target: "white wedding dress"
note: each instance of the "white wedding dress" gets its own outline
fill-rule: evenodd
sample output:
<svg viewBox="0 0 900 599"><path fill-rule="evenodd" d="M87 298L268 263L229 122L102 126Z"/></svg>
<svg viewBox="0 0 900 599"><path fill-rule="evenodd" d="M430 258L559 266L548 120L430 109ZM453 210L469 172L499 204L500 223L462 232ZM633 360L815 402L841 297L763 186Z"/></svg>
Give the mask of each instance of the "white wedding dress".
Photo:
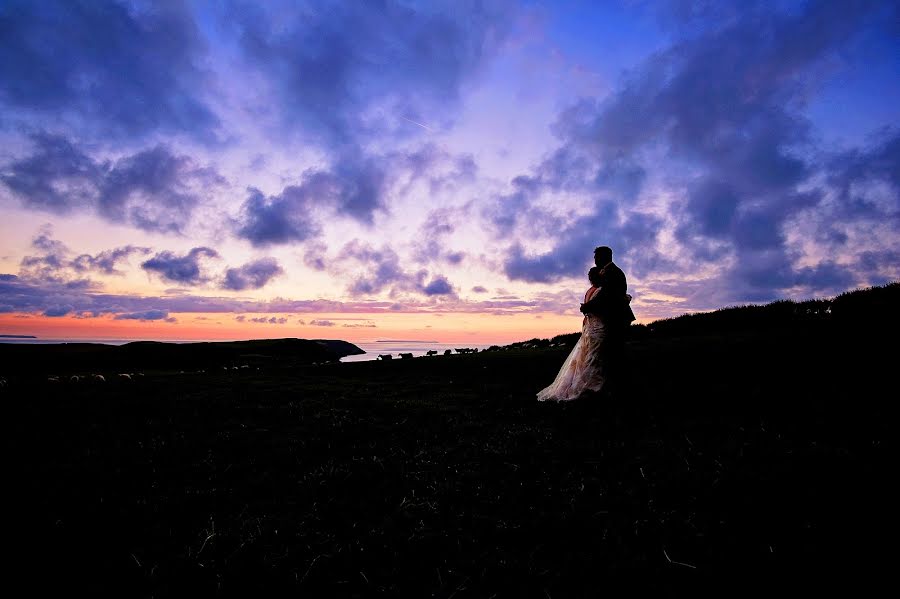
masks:
<svg viewBox="0 0 900 599"><path fill-rule="evenodd" d="M567 401L576 399L587 391L600 391L605 383L603 368L602 348L606 335L604 324L598 316L589 314L584 318L581 336L563 364L553 383L538 393L536 398L540 401ZM589 301L599 289L592 286L585 295L585 303Z"/></svg>

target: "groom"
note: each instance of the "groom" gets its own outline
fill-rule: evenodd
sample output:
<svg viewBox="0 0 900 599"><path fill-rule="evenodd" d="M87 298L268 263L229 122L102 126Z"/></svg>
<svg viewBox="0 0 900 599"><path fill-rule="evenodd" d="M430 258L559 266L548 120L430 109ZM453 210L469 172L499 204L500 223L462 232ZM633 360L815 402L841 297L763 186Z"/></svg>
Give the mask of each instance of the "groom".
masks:
<svg viewBox="0 0 900 599"><path fill-rule="evenodd" d="M631 322L635 320L635 316L626 298L627 284L625 274L612 260L612 249L606 246L599 246L594 251L594 261L596 266L600 268L600 288L589 302L581 304L581 313L598 315L607 329L607 337L599 350L603 352L606 380L605 388L615 391L619 385L623 366L626 335Z"/></svg>

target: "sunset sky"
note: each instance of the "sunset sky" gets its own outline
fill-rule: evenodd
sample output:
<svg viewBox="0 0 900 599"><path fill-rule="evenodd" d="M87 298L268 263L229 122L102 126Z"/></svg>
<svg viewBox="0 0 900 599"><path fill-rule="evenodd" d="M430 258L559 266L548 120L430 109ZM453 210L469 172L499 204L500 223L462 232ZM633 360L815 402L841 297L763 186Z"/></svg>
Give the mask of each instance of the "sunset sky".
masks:
<svg viewBox="0 0 900 599"><path fill-rule="evenodd" d="M272 337L504 342L577 331L594 246L609 245L626 274L639 322L728 305L825 296L900 279L900 14L897 2L664 2L633 0L601 2L401 2L392 0L339 2L133 2L0 0L0 333L59 338L233 339Z"/></svg>

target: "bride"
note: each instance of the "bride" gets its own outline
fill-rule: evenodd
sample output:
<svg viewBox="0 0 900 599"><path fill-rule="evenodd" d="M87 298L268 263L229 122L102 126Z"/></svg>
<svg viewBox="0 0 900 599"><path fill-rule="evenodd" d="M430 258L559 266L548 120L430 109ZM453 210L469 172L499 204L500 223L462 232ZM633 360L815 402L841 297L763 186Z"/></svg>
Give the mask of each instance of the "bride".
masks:
<svg viewBox="0 0 900 599"><path fill-rule="evenodd" d="M581 336L565 361L552 384L536 394L539 401L566 401L576 399L587 392L600 392L605 382L602 354L604 342L606 338L606 327L598 315L589 314L584 317ZM589 270L588 275L591 285L585 295L584 303L589 302L600 289L600 268L595 266Z"/></svg>

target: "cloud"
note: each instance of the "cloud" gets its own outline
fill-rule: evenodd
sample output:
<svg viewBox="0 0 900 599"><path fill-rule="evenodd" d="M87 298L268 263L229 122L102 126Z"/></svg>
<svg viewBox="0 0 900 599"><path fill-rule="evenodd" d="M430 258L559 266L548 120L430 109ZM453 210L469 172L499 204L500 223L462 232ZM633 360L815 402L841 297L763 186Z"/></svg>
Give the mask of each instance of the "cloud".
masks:
<svg viewBox="0 0 900 599"><path fill-rule="evenodd" d="M248 289L259 289L263 287L274 278L285 273L275 258L269 257L259 259L248 263L238 268L228 268L221 286L225 289L238 291Z"/></svg>
<svg viewBox="0 0 900 599"><path fill-rule="evenodd" d="M219 121L199 92L207 77L200 65L205 56L204 43L189 11L179 4L167 3L136 6L122 2L72 2L65 0L38 2L13 1L0 4L0 28L3 32L3 58L0 62L0 103L9 117L59 119L76 129L103 139L142 137L154 132L175 133L206 141L212 140Z"/></svg>
<svg viewBox="0 0 900 599"><path fill-rule="evenodd" d="M299 184L285 187L279 195L265 197L259 190L251 188L249 196L242 206L235 230L238 237L245 239L257 247L306 241L319 235L322 229L317 215L332 213L347 216L371 225L374 211L384 207L384 196L387 185L387 165L393 158L370 157L357 154L342 158L339 164L329 169L311 169L304 172Z"/></svg>
<svg viewBox="0 0 900 599"><path fill-rule="evenodd" d="M281 118L291 131L301 130L305 136L332 150L362 145L365 141L382 138L391 126L393 134L419 134L422 130L408 120L433 122L458 101L461 86L491 57L505 33L511 12L504 2L462 2L441 6L428 4L412 6L393 0L377 3L310 4L299 10L262 4L241 7L227 15L228 24L238 31L240 46L249 69L261 71L271 85Z"/></svg>
<svg viewBox="0 0 900 599"><path fill-rule="evenodd" d="M306 250L303 255L303 261L306 266L317 271L324 271L326 268L325 254L327 250L327 246L323 243L319 242L314 242L307 245Z"/></svg>
<svg viewBox="0 0 900 599"><path fill-rule="evenodd" d="M452 286L446 278L442 276L437 276L430 282L424 286L423 291L427 296L444 295L450 295L454 294L454 290Z"/></svg>
<svg viewBox="0 0 900 599"><path fill-rule="evenodd" d="M25 208L60 214L82 211L93 212L110 222L126 223L149 232L181 233L190 221L194 211L224 180L213 168L199 166L188 156L175 154L163 144L111 161L97 161L86 154L65 137L43 133L32 134L33 154L8 163L0 175L0 180Z"/></svg>
<svg viewBox="0 0 900 599"><path fill-rule="evenodd" d="M146 255L151 251L150 248L130 245L103 251L95 255L85 254L79 255L71 261L72 268L79 272L90 271L95 271L110 275L120 275L124 274L116 268L119 263L126 260L132 255L137 254Z"/></svg>
<svg viewBox="0 0 900 599"><path fill-rule="evenodd" d="M483 286L479 285L478 286L474 286L471 290L472 292L481 294L484 293L488 293L488 289Z"/></svg>
<svg viewBox="0 0 900 599"><path fill-rule="evenodd" d="M311 214L313 206L312 199L308 194L308 186L289 186L276 196L265 197L260 190L253 188L248 189L249 195L241 207L241 215L235 224L235 232L238 237L245 239L256 247L263 247L294 242L301 242L320 235L321 227Z"/></svg>
<svg viewBox="0 0 900 599"><path fill-rule="evenodd" d="M116 269L117 265L132 255L149 253L149 248L133 246L129 245L102 251L95 255L82 254L70 259L72 252L64 243L54 238L51 225L44 225L32 240L31 247L38 251L38 255L29 255L22 258L19 275L32 279L47 281L63 282L69 285L92 285L91 281L81 278L87 272L97 272L108 275L122 275L123 273Z"/></svg>
<svg viewBox="0 0 900 599"><path fill-rule="evenodd" d="M348 328L377 328L377 325L373 322L367 322L363 323L356 323L342 324L341 327Z"/></svg>
<svg viewBox="0 0 900 599"><path fill-rule="evenodd" d="M355 240L344 245L337 260L353 260L361 264L364 268L364 274L359 275L350 285L349 290L352 295L376 295L389 287L393 291L407 291L420 288L428 272L423 270L413 274L406 271L400 264L400 257L393 249L386 245L378 249Z"/></svg>
<svg viewBox="0 0 900 599"><path fill-rule="evenodd" d="M210 279L202 272L201 260L208 258L219 258L218 252L208 247L195 247L185 255L179 256L170 251L159 252L152 258L141 263L141 268L149 272L156 273L165 280L188 285L198 285Z"/></svg>
<svg viewBox="0 0 900 599"><path fill-rule="evenodd" d="M504 272L509 279L531 282L550 283L569 277L582 275L586 278L587 271L593 264L593 249L600 244L612 246L617 261L623 260L637 273L649 272L659 257L654 248L657 235L661 227L661 219L652 215L635 212L622 214L612 202L596 205L593 213L579 219L572 225L559 231L559 239L551 251L538 254L529 254L518 242L510 248L504 262Z"/></svg>
<svg viewBox="0 0 900 599"><path fill-rule="evenodd" d="M553 128L561 143L528 173L512 179L509 190L495 197L481 214L500 240L511 239L503 267L509 279L547 283L582 274L590 263L591 248L599 244L612 245L630 273L651 278L706 272L706 287L697 292L733 301L768 300L790 290L828 290L860 280L852 274L852 259L833 263L821 257L853 234L845 230L865 215L896 215L896 147L890 134L882 144L841 154L829 163L803 110L829 72L825 62L872 22L876 3L811 2L789 12L750 2L723 10L669 12L679 27L670 46L657 52L625 75L619 87L603 99L585 98L561 112ZM842 224L818 235L819 255L809 255L810 240L787 235L790 224L822 218ZM554 198L568 195L584 198L570 216L548 210ZM549 250L528 251L527 233L553 231ZM883 188L853 194L875 181Z"/></svg>
<svg viewBox="0 0 900 599"><path fill-rule="evenodd" d="M250 318L249 321L251 322L269 324L284 324L289 320L285 317L276 317L258 317Z"/></svg>
<svg viewBox="0 0 900 599"><path fill-rule="evenodd" d="M30 136L35 149L34 154L8 164L0 175L0 179L21 202L27 208L62 214L78 209L86 209L95 207L104 168L78 149L67 138L44 133L38 133Z"/></svg>
<svg viewBox="0 0 900 599"><path fill-rule="evenodd" d="M127 222L145 231L181 232L192 215L195 208L203 201L204 193L224 183L224 179L213 169L199 166L188 156L176 156L163 145L118 160L105 175L98 201L99 214L113 222Z"/></svg>
<svg viewBox="0 0 900 599"><path fill-rule="evenodd" d="M327 327L331 327L335 326L335 322L328 320L317 319L309 321L309 325L314 326Z"/></svg>
<svg viewBox="0 0 900 599"><path fill-rule="evenodd" d="M841 218L880 220L886 217L896 220L900 215L900 130L892 127L879 132L868 146L853 148L835 154L828 159L826 166L827 180L838 202L835 207L839 213L829 215L832 219Z"/></svg>
<svg viewBox="0 0 900 599"><path fill-rule="evenodd" d="M43 313L43 316L52 317L61 317L66 315L70 313L74 310L73 306L69 305L58 305L46 309Z"/></svg>
<svg viewBox="0 0 900 599"><path fill-rule="evenodd" d="M168 322L176 322L175 318L169 316L168 312L164 310L154 309L140 312L122 313L118 314L113 318L116 320L129 320L152 321L162 320Z"/></svg>
<svg viewBox="0 0 900 599"><path fill-rule="evenodd" d="M233 224L236 235L257 247L313 241L322 233L322 218L345 217L366 225L372 225L377 211L385 211L392 193L405 194L416 182L425 181L431 186L446 185L462 176L453 172L447 173L448 165L456 164L460 159L430 143L414 149L391 151L377 154L345 149L328 167L306 169L300 176L298 183L284 187L279 194L267 196L257 189L251 187Z"/></svg>
<svg viewBox="0 0 900 599"><path fill-rule="evenodd" d="M146 296L105 293L94 287L56 282L26 279L13 274L0 274L0 306L8 307L11 313L43 313L47 311L60 315L73 314L94 316L141 313L164 311L170 315L181 313L236 314L235 320L239 322L251 321L272 324L284 324L281 314L369 314L403 312L434 314L437 309L441 312L487 313L500 315L548 311L575 315L583 290L535 293L531 299L463 301L453 296L441 297L438 304L433 298L421 298L405 297L402 303L390 300L359 300L343 302L324 300L295 300L279 298L265 301L175 293ZM272 316L248 318L245 314L264 313ZM326 322L336 323L336 318L315 320L319 323Z"/></svg>
<svg viewBox="0 0 900 599"><path fill-rule="evenodd" d="M414 272L408 271L402 266L399 255L388 245L377 248L354 239L344 246L337 257L337 263L357 262L363 269L363 273L357 275L355 280L348 286L352 296L375 295L388 291L390 297L395 298L404 293L414 293L429 296L456 296L452 285L443 275L436 275L426 284L429 272L425 269L420 269Z"/></svg>
<svg viewBox="0 0 900 599"><path fill-rule="evenodd" d="M465 222L470 217L472 202L459 207L441 207L431 211L417 233L417 238L413 250L413 259L421 264L438 263L459 264L467 257L465 252L446 249L449 244L449 239L456 230L456 223Z"/></svg>

